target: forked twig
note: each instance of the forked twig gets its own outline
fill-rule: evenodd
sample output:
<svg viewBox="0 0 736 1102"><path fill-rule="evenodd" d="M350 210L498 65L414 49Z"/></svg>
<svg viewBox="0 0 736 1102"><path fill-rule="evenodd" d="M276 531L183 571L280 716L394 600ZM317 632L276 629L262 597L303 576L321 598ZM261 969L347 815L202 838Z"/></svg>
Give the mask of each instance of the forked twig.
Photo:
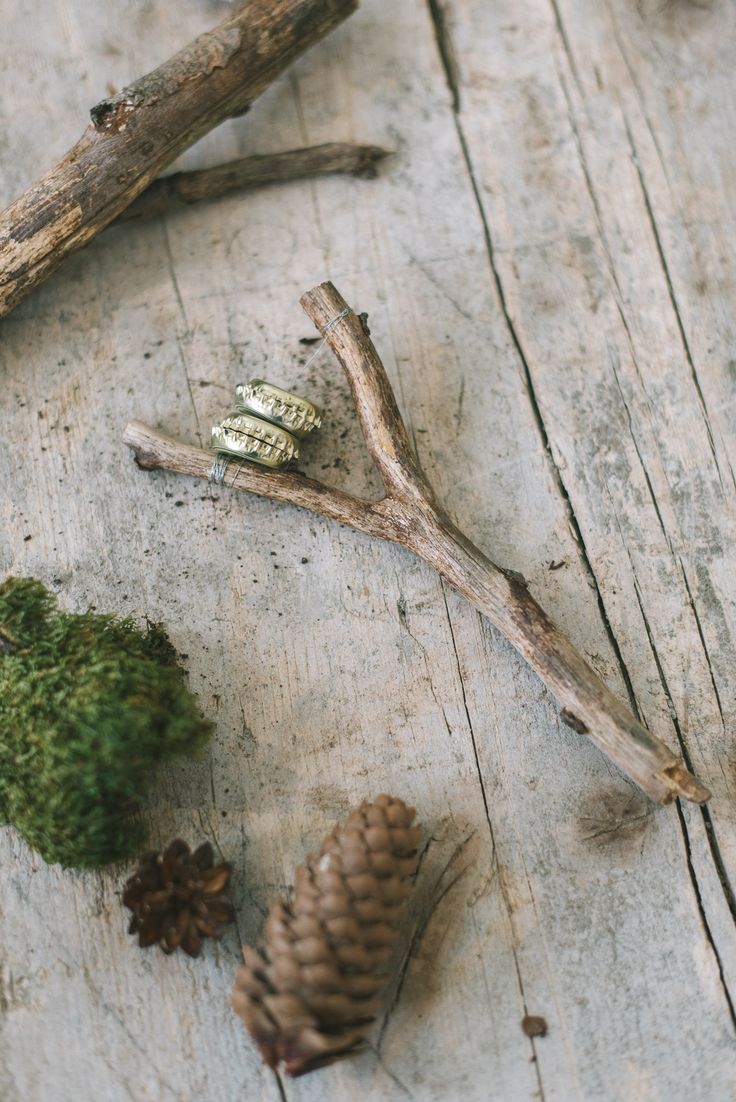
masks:
<svg viewBox="0 0 736 1102"><path fill-rule="evenodd" d="M564 721L589 737L653 800L663 805L678 797L704 803L711 794L664 743L645 729L604 683L534 599L521 577L494 564L451 522L417 463L387 375L362 320L351 310L334 323L347 304L331 283L324 283L303 295L300 303L329 344L346 374L368 450L387 491L380 501L368 502L292 471L276 471L245 464L227 482L235 488L301 506L364 532L409 548L432 567L479 610L487 616L538 673L562 705ZM134 450L138 465L147 470L164 469L208 479L212 465L212 454L180 443L137 421L127 425L123 440Z"/></svg>

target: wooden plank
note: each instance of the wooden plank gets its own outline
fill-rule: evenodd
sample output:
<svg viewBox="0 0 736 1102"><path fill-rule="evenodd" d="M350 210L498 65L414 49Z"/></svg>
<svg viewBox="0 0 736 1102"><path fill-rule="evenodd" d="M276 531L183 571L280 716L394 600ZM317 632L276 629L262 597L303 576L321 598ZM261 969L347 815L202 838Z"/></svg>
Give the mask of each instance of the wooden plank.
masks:
<svg viewBox="0 0 736 1102"><path fill-rule="evenodd" d="M578 71L574 81L553 7L538 2L456 5L447 16L462 79L456 121L428 7L417 0L391 7L367 0L358 16L300 63L245 119L232 121L186 156L186 167L333 138L376 141L400 150L379 181L328 180L222 200L151 224L112 229L3 323L1 415L7 446L0 455L1 568L43 577L77 608L89 603L162 619L187 659L192 685L219 725L210 755L164 776L149 809L153 840L211 837L235 865L239 926L195 963L138 951L129 941L116 892L125 870L78 875L45 868L8 829L0 835L4 873L0 1093L5 1100L279 1098L226 1002L241 941L256 937L267 902L287 884L296 861L355 800L388 787L417 804L429 836L413 918L417 936L394 1004L366 1053L284 1087L288 1099L601 1099L727 1098L736 1058L722 979L733 967L729 918L700 812L653 811L583 738L563 727L544 689L503 641L412 556L298 513L169 476L138 473L118 444L124 422L139 415L192 442L204 437L242 375L263 375L301 390L326 405L326 427L303 467L362 493L377 492L342 381L325 356L306 368L308 326L295 305L301 291L328 276L369 318L426 468L460 524L499 561L517 569L616 691L627 693L614 639L647 722L674 745L675 733L644 623L645 615L686 743L717 793L713 813L719 840L730 838L715 701L693 610L697 611L726 715L729 640L705 581L725 605L730 514L715 489L716 468L633 158L621 169L608 152L617 99L593 90L594 66L634 101L634 78L615 53L610 24L582 3L559 12ZM5 54L5 134L16 161L1 166L8 199L77 133L79 113L111 81L116 87L206 26L224 5L61 4L30 36L0 1L13 40ZM630 13L618 36L633 36L653 87L646 120L632 109L629 130L645 151L647 126L664 142L666 86L650 30ZM53 102L56 124L49 139L23 87L28 53L38 61L35 101ZM708 410L726 416L728 393L711 370L702 382ZM545 1014L550 1035L531 1043L519 1028L524 1012ZM494 246L494 272L461 142L465 140ZM723 480L731 440L723 418L713 436ZM685 520L701 494L711 511L707 530ZM631 225L613 232L623 194ZM680 557L694 598L682 600ZM706 314L686 322L704 340ZM672 258L673 288L688 275Z"/></svg>
<svg viewBox="0 0 736 1102"><path fill-rule="evenodd" d="M47 504L48 534L34 528L29 545L13 542L11 568L60 578L67 597L162 617L189 658L193 684L220 720L220 735L208 762L174 771L165 781L162 806L151 812L155 835L209 833L238 864L242 938L255 936L267 898L284 886L299 856L350 803L374 786L400 789L420 804L433 836L422 895L426 912L444 888L441 873L483 812L469 746L446 746L446 723L432 697L423 652L407 645L398 610L401 598L413 606L429 581L415 570L402 577L389 549L377 550L326 526L304 527L302 518L173 482L145 481L119 446L119 431L134 402L181 434L195 436L221 409L242 368L282 376L284 358L291 383L299 383L300 336L312 334L296 308L297 295L313 280L309 265L326 263L310 193L299 204L263 194L250 204L221 205L191 223L112 233L77 261L68 282L56 281L10 319L5 353L21 394L48 396L38 430L45 440L33 486L62 485ZM50 882L42 884L39 899L24 900L30 862L26 854L18 875L18 905L6 915L12 924L35 935L13 947L6 1046L8 1090L22 1097L53 1097L58 1084L101 1097L232 1097L233 1092L276 1094L226 1003L238 952L235 935L195 966L140 954L127 942L113 877L105 875L102 913L109 940L91 932L90 877L62 879L77 915L56 969L57 941L37 931ZM488 987L498 1020L492 1045L502 1066L505 1051L517 1053L500 1078L515 1093L533 1085L510 951L502 943L490 978L477 970L485 927L506 928L499 899L489 896L476 904L479 928L447 941L447 952L468 983L457 986L454 969L438 970L446 1010L464 1033ZM329 1073L335 1092L347 1093L357 1077L377 1098L394 1088L396 1072L371 1053L355 1064ZM264 104L262 128L274 148L289 146L299 132L296 87L286 86L273 104ZM450 705L457 712L461 695L443 613L426 646L440 667ZM334 428L313 463L333 465L336 438L348 419L344 392L329 396L331 371L313 384L330 411ZM358 481L371 481L354 431L336 451ZM475 882L444 897L440 933L453 929ZM30 969L30 954L43 957L44 974L30 989L28 1012L11 996ZM43 347L34 366L27 363L28 335L44 319ZM351 184L347 193L332 192L347 217L367 185ZM439 1017L432 1031L439 1056L452 1044ZM473 863L490 880L492 860L484 844ZM95 427L108 441L98 454L86 444ZM125 522L133 538L122 547L109 537ZM398 659L402 682L383 702L381 686L393 684ZM16 482L4 502L5 521L19 490ZM425 21L425 51L433 58L432 36ZM68 313L63 327L53 322L60 307ZM415 1041L422 1055L427 1042L424 1029ZM206 239L206 284L202 267L202 236ZM249 529L260 533L257 547L246 537Z"/></svg>
<svg viewBox="0 0 736 1102"><path fill-rule="evenodd" d="M694 892L724 1001L722 1044L730 1047L734 950L732 873L733 817L728 727L734 704L724 664L732 650L733 574L728 567L734 508L730 434L722 413L731 401L723 350L733 325L726 296L719 290L725 257L697 249L702 221L731 224L730 194L717 186L733 172L733 153L725 139L733 112L733 90L724 88L730 68L721 21L691 10L641 14L627 7L532 3L520 6L457 5L438 31L448 33L459 79L460 126L490 239L494 273L561 486L568 499L607 619L642 714L654 731L681 744L716 796L703 816L685 811L681 821ZM674 68L689 110L669 121ZM687 140L695 103L705 134L693 149ZM727 1091L721 1061L703 1097ZM647 1061L659 1071L666 1056L650 1048ZM683 210L688 203L695 226L694 233ZM697 291L698 278L715 293ZM499 53L489 62L489 41Z"/></svg>

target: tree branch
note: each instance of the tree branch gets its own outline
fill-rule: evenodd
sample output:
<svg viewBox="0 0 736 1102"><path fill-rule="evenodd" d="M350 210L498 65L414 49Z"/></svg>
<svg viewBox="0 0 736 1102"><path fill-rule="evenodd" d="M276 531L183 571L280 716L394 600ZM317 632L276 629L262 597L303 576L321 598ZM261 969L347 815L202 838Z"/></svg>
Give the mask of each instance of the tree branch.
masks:
<svg viewBox="0 0 736 1102"><path fill-rule="evenodd" d="M244 463L232 476L226 473L225 485L307 508L358 530L407 547L433 567L499 629L543 679L563 707L562 720L589 738L656 802L664 805L679 796L702 803L711 795L666 745L644 728L608 688L530 594L522 578L495 565L459 531L439 505L414 456L390 383L362 319L353 313L331 283L325 283L302 296L302 306L329 343L348 378L366 444L386 486L387 495L379 502L365 502L294 472L272 471ZM212 454L179 443L135 421L125 430L124 441L134 450L139 465L146 469L165 469L208 479L212 465Z"/></svg>
<svg viewBox="0 0 736 1102"><path fill-rule="evenodd" d="M156 179L130 206L123 210L114 223L157 216L190 204L219 197L231 192L249 189L269 184L338 173L343 173L368 178L375 176L377 162L390 155L390 151L377 146L335 142L273 154L251 156L203 170L176 173Z"/></svg>
<svg viewBox="0 0 736 1102"><path fill-rule="evenodd" d="M388 494L419 499L434 499L434 495L417 463L386 372L371 340L367 323L350 309L331 283L323 283L305 294L300 300L303 308L327 341L346 374L367 448L381 476ZM345 311L349 313L337 323L333 322Z"/></svg>
<svg viewBox="0 0 736 1102"><path fill-rule="evenodd" d="M362 532L399 543L400 527L392 516L392 510L387 498L375 503L363 501L295 471L269 469L233 459L228 465L222 481L223 485L311 510ZM145 470L165 469L207 480L211 476L214 453L184 444L138 421L132 421L125 429L124 442L133 449L138 466Z"/></svg>
<svg viewBox="0 0 736 1102"><path fill-rule="evenodd" d="M358 0L251 0L154 71L92 109L91 122L75 146L48 173L0 215L0 317L9 312L22 298L51 274L70 253L82 247L116 218L182 151L227 118L243 112L293 60L355 10Z"/></svg>

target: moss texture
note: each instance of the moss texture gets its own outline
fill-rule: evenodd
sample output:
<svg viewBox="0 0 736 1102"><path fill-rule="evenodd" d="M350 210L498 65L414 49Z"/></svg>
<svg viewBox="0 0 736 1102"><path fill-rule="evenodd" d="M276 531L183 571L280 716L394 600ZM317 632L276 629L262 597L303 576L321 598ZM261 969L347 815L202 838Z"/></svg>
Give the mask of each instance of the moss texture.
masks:
<svg viewBox="0 0 736 1102"><path fill-rule="evenodd" d="M80 615L58 611L55 599L37 579L12 578L0 585L0 812L47 861L70 867L96 867L134 855L143 843L143 828L136 814L160 762L201 750L212 733L212 725L202 717L195 699L186 686L173 649L164 630L157 624L142 632L132 621L89 611Z"/></svg>

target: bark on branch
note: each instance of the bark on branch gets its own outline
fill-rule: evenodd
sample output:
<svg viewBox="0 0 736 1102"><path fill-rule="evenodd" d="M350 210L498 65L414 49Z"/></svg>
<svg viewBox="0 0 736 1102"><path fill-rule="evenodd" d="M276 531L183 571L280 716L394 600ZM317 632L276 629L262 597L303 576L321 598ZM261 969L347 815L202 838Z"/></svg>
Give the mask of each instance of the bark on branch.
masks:
<svg viewBox="0 0 736 1102"><path fill-rule="evenodd" d="M232 192L300 179L339 173L369 178L376 175L376 165L382 159L390 155L390 151L377 146L335 142L273 154L249 156L232 162L201 170L175 173L156 180L128 207L118 217L115 224L130 220L158 216L186 205L219 197Z"/></svg>
<svg viewBox="0 0 736 1102"><path fill-rule="evenodd" d="M494 564L451 522L421 471L411 447L388 377L362 320L352 310L331 326L347 305L331 283L325 283L303 295L302 306L328 342L347 376L367 447L384 483L387 494L377 502L366 502L292 471L272 471L254 466L233 464L225 478L228 486L306 508L364 532L407 547L433 567L497 627L533 667L561 703L564 721L587 736L657 803L666 804L678 796L703 803L711 794L687 769L679 757L640 724L630 711L607 687L532 596L519 576ZM164 469L208 479L213 454L181 444L138 422L130 423L123 440L134 450L138 464L145 469Z"/></svg>
<svg viewBox="0 0 736 1102"><path fill-rule="evenodd" d="M251 0L154 71L92 109L91 122L75 146L48 173L0 215L0 317L7 313L28 293L51 274L69 253L82 247L116 218L181 152L228 117L242 113L293 60L355 10L359 0Z"/></svg>

